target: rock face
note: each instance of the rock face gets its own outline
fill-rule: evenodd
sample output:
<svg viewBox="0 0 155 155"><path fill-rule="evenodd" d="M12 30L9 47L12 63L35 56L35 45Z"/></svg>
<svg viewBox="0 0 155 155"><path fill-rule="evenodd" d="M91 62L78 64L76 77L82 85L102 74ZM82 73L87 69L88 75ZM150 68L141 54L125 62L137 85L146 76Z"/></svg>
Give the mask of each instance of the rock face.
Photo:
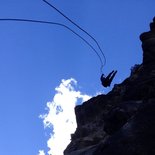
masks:
<svg viewBox="0 0 155 155"><path fill-rule="evenodd" d="M139 65L135 65L131 70L131 75L125 80L120 84L115 85L112 91L105 95L100 95L91 99L83 104L76 107L75 111L77 122L77 127L76 131L72 136L72 140L64 152L64 155L155 155L155 17L150 25L150 31L144 33L139 36L142 42L143 56L143 63Z"/></svg>

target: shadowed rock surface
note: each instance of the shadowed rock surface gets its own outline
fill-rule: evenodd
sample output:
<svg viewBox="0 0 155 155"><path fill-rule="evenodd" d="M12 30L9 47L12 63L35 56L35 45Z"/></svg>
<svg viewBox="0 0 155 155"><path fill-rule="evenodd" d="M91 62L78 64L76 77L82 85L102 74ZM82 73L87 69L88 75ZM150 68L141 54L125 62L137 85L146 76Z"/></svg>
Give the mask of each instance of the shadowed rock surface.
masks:
<svg viewBox="0 0 155 155"><path fill-rule="evenodd" d="M140 35L140 40L142 41L143 57L143 63L139 65L135 65L131 70L131 75L125 80L120 84L115 85L111 92L106 95L100 95L91 99L83 104L76 107L75 111L77 122L77 127L76 131L72 136L72 140L64 152L64 155L155 155L155 17L150 25L150 31L144 33Z"/></svg>

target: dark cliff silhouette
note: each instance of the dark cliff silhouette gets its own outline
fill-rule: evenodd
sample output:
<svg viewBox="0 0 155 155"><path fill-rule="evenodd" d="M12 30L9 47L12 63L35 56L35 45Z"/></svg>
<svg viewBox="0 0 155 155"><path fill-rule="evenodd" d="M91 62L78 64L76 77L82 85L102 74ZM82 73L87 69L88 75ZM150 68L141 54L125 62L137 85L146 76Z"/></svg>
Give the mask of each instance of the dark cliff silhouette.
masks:
<svg viewBox="0 0 155 155"><path fill-rule="evenodd" d="M142 42L143 56L143 60L142 64L135 65L132 69L130 77L129 77L120 84L115 85L111 92L106 95L100 95L91 99L83 104L76 107L75 110L77 122L77 127L76 131L72 136L72 140L64 152L65 155L155 155L155 17L150 25L150 31L144 33L140 35L140 39Z"/></svg>

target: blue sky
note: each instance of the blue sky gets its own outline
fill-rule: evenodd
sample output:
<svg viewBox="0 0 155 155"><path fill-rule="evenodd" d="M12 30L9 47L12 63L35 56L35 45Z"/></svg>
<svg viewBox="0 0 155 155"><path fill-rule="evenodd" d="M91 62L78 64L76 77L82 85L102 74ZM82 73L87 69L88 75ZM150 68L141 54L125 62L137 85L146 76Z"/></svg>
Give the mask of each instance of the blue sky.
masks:
<svg viewBox="0 0 155 155"><path fill-rule="evenodd" d="M0 150L2 155L36 155L41 148L47 152L47 140L49 136L50 129L44 130L42 119L39 118L39 115L45 113L46 103L52 100L56 93L55 88L60 85L62 79L66 79L74 78L77 82L76 90L92 96L99 92L108 92L112 87L114 83L119 83L129 76L131 67L135 64L142 62L142 56L141 43L138 36L143 32L149 30L149 24L155 15L155 0L132 0L128 1L118 0L113 1L111 0L82 0L74 1L70 0L64 1L50 1L72 19L96 38L102 48L107 60L106 66L104 68L104 73L107 74L114 69L118 70L117 76L113 82L111 88L106 89L101 86L100 81L100 62L94 52L81 40L76 36L64 28L56 26L26 23L4 22L0 22L0 95ZM67 25L82 35L95 46L91 40L65 19L40 0L0 0L0 18L20 18L46 20L63 23Z"/></svg>

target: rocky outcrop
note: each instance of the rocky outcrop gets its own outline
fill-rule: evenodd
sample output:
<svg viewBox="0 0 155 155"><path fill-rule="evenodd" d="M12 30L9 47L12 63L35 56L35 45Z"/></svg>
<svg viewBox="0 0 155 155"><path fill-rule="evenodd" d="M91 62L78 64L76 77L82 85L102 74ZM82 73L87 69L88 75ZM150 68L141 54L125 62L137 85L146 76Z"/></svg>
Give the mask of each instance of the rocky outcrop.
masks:
<svg viewBox="0 0 155 155"><path fill-rule="evenodd" d="M142 47L144 52L143 53L143 64L146 69L149 69L150 67L152 68L153 66L155 70L155 51L154 53L155 49L155 16L152 23L150 23L150 31L148 32L146 32L140 35L140 38L142 42Z"/></svg>
<svg viewBox="0 0 155 155"><path fill-rule="evenodd" d="M83 104L76 107L75 111L77 122L77 127L76 131L72 136L72 140L64 152L65 155L155 155L155 17L150 25L150 31L144 33L139 36L142 42L143 56L143 63L139 65L135 65L131 70L131 75L125 80L120 84L115 85L111 92L106 95L100 95L91 99Z"/></svg>

